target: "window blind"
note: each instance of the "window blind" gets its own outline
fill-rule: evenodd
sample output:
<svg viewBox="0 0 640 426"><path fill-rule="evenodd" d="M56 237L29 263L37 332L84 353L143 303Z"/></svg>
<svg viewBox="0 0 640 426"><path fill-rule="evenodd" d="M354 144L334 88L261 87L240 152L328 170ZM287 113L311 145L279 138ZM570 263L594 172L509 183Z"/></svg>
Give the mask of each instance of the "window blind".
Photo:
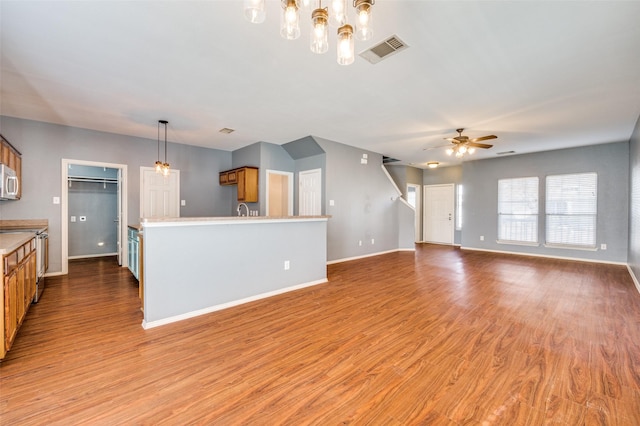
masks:
<svg viewBox="0 0 640 426"><path fill-rule="evenodd" d="M590 248L596 246L597 193L597 173L580 173L549 176L546 179L546 243L552 245L575 246Z"/></svg>
<svg viewBox="0 0 640 426"><path fill-rule="evenodd" d="M506 242L538 243L538 191L539 181L537 177L526 177L524 178L502 179L498 180L498 240Z"/></svg>

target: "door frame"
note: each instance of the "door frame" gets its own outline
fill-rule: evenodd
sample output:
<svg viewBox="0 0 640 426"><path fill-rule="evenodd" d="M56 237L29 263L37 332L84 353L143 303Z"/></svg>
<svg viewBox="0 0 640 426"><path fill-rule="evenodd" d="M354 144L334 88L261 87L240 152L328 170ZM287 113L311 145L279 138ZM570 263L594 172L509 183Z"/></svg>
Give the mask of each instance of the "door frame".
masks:
<svg viewBox="0 0 640 426"><path fill-rule="evenodd" d="M415 242L421 242L425 239L422 230L422 219L423 221L422 212L422 200L423 196L422 192L422 185L418 184L407 183L407 194L409 187L417 189L415 190L416 195L415 218L414 222L415 228L415 233L414 238Z"/></svg>
<svg viewBox="0 0 640 426"><path fill-rule="evenodd" d="M118 223L119 230L118 235L118 255L121 267L128 267L128 245L123 243L127 241L127 226L124 224L128 223L127 210L127 164L122 164L101 162L82 160L77 160L62 158L61 163L61 247L62 275L68 274L68 219L68 177L69 165L79 165L111 168L119 170L118 197L120 209Z"/></svg>
<svg viewBox="0 0 640 426"><path fill-rule="evenodd" d="M446 187L450 188L451 196L451 217L450 219L452 223L450 237L450 243L438 242L430 242L434 244L453 245L455 244L455 183L450 183L448 184L442 184L424 185L423 188L423 232L422 236L423 238L423 242L428 242L425 233L427 228L426 223L427 223L426 216L428 209L426 208L428 201L426 195L426 193L429 188L442 187Z"/></svg>
<svg viewBox="0 0 640 426"><path fill-rule="evenodd" d="M270 175L280 175L287 176L288 182L287 188L288 196L288 203L287 208L288 212L288 216L293 216L293 178L294 176L292 172L273 170L267 169L265 174L266 178L265 191L266 195L265 200L265 216L269 216L269 208L270 188L269 179Z"/></svg>

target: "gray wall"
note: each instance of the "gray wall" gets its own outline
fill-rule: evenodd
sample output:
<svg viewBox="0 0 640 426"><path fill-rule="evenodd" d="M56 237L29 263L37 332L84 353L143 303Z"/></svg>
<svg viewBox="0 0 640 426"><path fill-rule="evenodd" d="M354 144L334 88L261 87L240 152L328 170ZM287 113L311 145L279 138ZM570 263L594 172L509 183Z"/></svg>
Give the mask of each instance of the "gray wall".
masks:
<svg viewBox="0 0 640 426"><path fill-rule="evenodd" d="M238 220L215 224L198 224L179 222L177 227L170 224L151 225L144 229L145 296L144 301L144 317L146 323L160 321L252 297L280 291L296 286L326 281L326 220L285 221L253 220ZM284 270L284 261L290 261L290 270Z"/></svg>
<svg viewBox="0 0 640 426"><path fill-rule="evenodd" d="M521 155L485 160L465 162L463 168L464 196L462 246L470 248L527 253L551 256L618 262L626 262L629 230L628 224L629 198L629 142L607 144ZM595 171L598 175L598 193L597 246L603 243L607 243L608 249L593 251L544 247L545 233L544 195L546 175ZM497 243L497 193L498 179L505 178L527 177L538 176L540 185L539 234L539 246L534 247ZM480 241L481 234L485 239Z"/></svg>
<svg viewBox="0 0 640 426"><path fill-rule="evenodd" d="M630 173L630 186L629 195L630 200L629 225L629 242L628 263L637 281L640 281L640 116L630 139L630 157L629 161Z"/></svg>
<svg viewBox="0 0 640 426"><path fill-rule="evenodd" d="M329 261L361 256L391 250L398 249L398 210L394 201L397 197L396 190L382 169L382 155L376 153L315 137L314 138L326 153L326 186L327 214L332 216L328 224L328 251L327 257ZM368 164L361 164L362 154L368 154ZM334 200L335 206L329 206L330 200ZM362 246L358 245L361 240Z"/></svg>
<svg viewBox="0 0 640 426"><path fill-rule="evenodd" d="M131 137L8 117L0 115L0 132L22 153L23 165L22 169L23 197L18 201L0 201L0 218L5 219L47 219L49 223L50 273L61 272L61 206L52 204L52 196L61 197L61 159L67 159L124 164L128 165L128 219L130 223L137 223L139 219L140 166L152 167L157 158L157 140ZM172 168L181 170L181 199L186 200L186 206L181 208L181 216L227 216L233 201L231 188L218 186L218 172L231 168L231 152L168 143L168 159ZM150 136L156 138L155 126Z"/></svg>

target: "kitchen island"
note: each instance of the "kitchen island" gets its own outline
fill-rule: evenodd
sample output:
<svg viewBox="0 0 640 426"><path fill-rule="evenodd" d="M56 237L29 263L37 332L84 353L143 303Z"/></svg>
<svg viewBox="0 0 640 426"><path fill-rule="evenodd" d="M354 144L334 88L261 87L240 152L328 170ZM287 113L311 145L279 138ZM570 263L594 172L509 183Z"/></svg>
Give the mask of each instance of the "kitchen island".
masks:
<svg viewBox="0 0 640 426"><path fill-rule="evenodd" d="M142 219L140 224L144 238L144 247L142 259L144 272L143 327L149 328L200 315L293 290L326 282L326 241L328 216L282 217L248 217L176 218Z"/></svg>

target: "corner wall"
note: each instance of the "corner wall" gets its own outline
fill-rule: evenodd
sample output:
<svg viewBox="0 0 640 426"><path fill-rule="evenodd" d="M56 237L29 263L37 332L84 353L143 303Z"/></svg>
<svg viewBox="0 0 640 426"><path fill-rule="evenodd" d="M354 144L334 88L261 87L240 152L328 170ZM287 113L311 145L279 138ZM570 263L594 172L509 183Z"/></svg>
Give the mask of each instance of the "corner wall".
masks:
<svg viewBox="0 0 640 426"><path fill-rule="evenodd" d="M628 265L635 278L636 285L640 292L640 117L639 117L629 143L630 154L629 157L630 181L629 196L629 207Z"/></svg>

